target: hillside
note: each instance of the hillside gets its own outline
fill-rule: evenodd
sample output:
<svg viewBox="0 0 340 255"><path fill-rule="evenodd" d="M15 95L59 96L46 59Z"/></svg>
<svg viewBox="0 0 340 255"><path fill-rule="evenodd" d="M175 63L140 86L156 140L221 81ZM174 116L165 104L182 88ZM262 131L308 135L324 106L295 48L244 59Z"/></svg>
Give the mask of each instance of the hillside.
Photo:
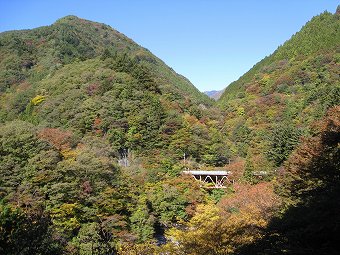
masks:
<svg viewBox="0 0 340 255"><path fill-rule="evenodd" d="M1 91L3 92L13 84L21 81L28 77L38 80L57 70L62 66L77 61L82 61L95 58L104 54L125 54L131 59L148 67L153 74L157 74L157 82L164 93L168 92L180 94L201 103L210 104L208 98L203 95L184 77L176 73L146 49L138 45L124 35L104 24L89 21L73 16L68 16L60 19L50 26L43 27L31 30L16 31L12 31L1 33L1 55L0 66L1 70L0 77Z"/></svg>
<svg viewBox="0 0 340 255"><path fill-rule="evenodd" d="M326 12L312 18L304 27L281 46L272 54L266 57L259 62L239 79L228 86L221 98L220 103L221 104L229 98L234 99L239 92L244 92L249 87L251 82L254 83L256 78L259 80L261 77L255 77L259 75L276 71L286 71L288 66L294 66L301 63L305 60L307 60L325 55L338 53L340 37L339 32L339 14L333 14ZM273 77L272 79L277 78L279 77Z"/></svg>
<svg viewBox="0 0 340 255"><path fill-rule="evenodd" d="M70 16L57 20L53 25L29 30L0 33L0 247L0 254L88 254L90 248L101 254L112 254L120 246L153 240L157 230L189 218L194 214L196 204L205 200L208 195L190 178L179 177L179 173L186 167L195 167L202 165L207 167L222 166L227 162L229 155L224 141L219 132L222 117L217 109L207 108L213 101L198 91L187 79L177 74L147 50L139 46L127 37L105 25ZM186 161L182 160L185 153Z"/></svg>
<svg viewBox="0 0 340 255"><path fill-rule="evenodd" d="M223 196L216 206L208 204L198 207L198 213L180 229L172 228L168 235L177 242L168 250L188 254L209 254L213 249L213 254L264 254L268 255L281 254L339 254L340 229L336 224L339 220L339 210L340 150L340 8L339 7L334 15L327 12L315 17L271 55L264 58L238 80L229 85L217 103L224 114L224 124L221 131L227 139L227 143L233 159L232 164L227 168L241 176L232 187L234 192Z"/></svg>
<svg viewBox="0 0 340 255"><path fill-rule="evenodd" d="M111 142L115 151L127 150L147 154L152 149L169 148L172 135L185 126L185 118L200 119L207 106L212 104L211 100L200 92L185 78L177 74L160 60L125 36L105 25L81 19L74 16L69 16L59 20L52 25L31 30L6 32L0 35L0 81L1 86L0 105L0 118L2 122L19 118L40 126L69 129L81 137L86 134L96 132ZM202 153L188 149L186 153L200 159ZM182 156L186 149L179 149ZM206 126L202 132L209 133Z"/></svg>
<svg viewBox="0 0 340 255"><path fill-rule="evenodd" d="M325 115L327 109L340 103L340 66L339 62L340 22L339 14L333 14L325 12L309 21L304 27L281 46L271 55L264 58L238 80L228 86L217 103L225 113L224 131L234 145L234 152L246 159L246 172L269 170L282 165L299 141L300 135L310 135L310 127L313 122Z"/></svg>

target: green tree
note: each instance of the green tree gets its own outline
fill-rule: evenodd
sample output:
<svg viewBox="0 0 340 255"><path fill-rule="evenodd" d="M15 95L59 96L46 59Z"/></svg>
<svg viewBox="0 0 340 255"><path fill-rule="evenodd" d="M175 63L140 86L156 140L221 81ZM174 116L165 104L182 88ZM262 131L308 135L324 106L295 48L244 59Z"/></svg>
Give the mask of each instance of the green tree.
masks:
<svg viewBox="0 0 340 255"><path fill-rule="evenodd" d="M290 154L298 144L300 138L302 134L301 130L298 129L288 124L283 124L275 127L272 132L269 139L270 141L270 147L267 153L269 159L273 161L276 166L280 166L289 156Z"/></svg>
<svg viewBox="0 0 340 255"><path fill-rule="evenodd" d="M150 205L151 205L149 201L148 202L145 196L140 196L138 202L137 206L132 214L130 218L131 224L132 232L137 235L138 239L139 242L143 242L152 238L154 234L154 228L155 220L152 214L150 214L151 210Z"/></svg>

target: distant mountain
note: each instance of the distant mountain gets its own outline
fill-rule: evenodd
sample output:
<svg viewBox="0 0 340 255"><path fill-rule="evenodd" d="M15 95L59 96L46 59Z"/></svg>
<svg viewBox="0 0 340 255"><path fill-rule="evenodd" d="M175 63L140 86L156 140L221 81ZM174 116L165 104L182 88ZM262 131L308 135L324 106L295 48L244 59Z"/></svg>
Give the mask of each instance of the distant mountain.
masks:
<svg viewBox="0 0 340 255"><path fill-rule="evenodd" d="M205 94L211 98L215 100L218 100L222 94L224 90L213 90L211 91L204 91L204 95Z"/></svg>

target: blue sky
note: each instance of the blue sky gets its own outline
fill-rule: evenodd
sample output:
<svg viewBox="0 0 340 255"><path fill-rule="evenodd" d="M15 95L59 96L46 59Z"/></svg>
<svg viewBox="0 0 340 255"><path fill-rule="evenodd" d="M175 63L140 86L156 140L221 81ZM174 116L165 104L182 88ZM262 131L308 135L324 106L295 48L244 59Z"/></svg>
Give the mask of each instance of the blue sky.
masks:
<svg viewBox="0 0 340 255"><path fill-rule="evenodd" d="M85 0L20 0L0 0L0 32L9 30L33 28L44 25L50 25L57 19L70 14L83 18L108 24L148 49L179 73L185 76L198 88L202 91L206 90L223 89L231 82L237 79L257 62L267 55L271 54L277 47L288 39L304 25L308 20L326 10L334 13L339 2L338 0L240 0L106 0L89 1Z"/></svg>

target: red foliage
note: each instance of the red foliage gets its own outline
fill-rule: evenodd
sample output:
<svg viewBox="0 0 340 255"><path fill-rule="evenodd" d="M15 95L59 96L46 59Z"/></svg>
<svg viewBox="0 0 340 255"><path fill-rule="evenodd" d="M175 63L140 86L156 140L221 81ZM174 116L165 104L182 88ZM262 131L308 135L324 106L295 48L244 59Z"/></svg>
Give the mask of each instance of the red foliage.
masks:
<svg viewBox="0 0 340 255"><path fill-rule="evenodd" d="M274 85L276 86L284 84L288 85L292 85L294 84L294 80L292 76L290 75L285 74L281 75L278 79L277 78Z"/></svg>
<svg viewBox="0 0 340 255"><path fill-rule="evenodd" d="M34 44L35 43L31 40L26 40L25 43L27 46L33 46Z"/></svg>
<svg viewBox="0 0 340 255"><path fill-rule="evenodd" d="M38 43L37 46L44 45L46 43L46 39L42 38L41 38Z"/></svg>
<svg viewBox="0 0 340 255"><path fill-rule="evenodd" d="M246 91L247 93L258 94L259 94L260 90L260 86L257 84L249 84L248 86L247 84Z"/></svg>
<svg viewBox="0 0 340 255"><path fill-rule="evenodd" d="M86 193L86 195L91 193L93 190L89 181L84 181L86 182L83 182L82 186L82 190L85 195Z"/></svg>
<svg viewBox="0 0 340 255"><path fill-rule="evenodd" d="M87 88L87 94L90 96L94 95L98 90L99 89L99 85L95 83L88 85Z"/></svg>
<svg viewBox="0 0 340 255"><path fill-rule="evenodd" d="M242 159L238 159L234 162L233 162L227 166L228 171L231 171L230 179L233 180L239 180L243 175L245 167L245 161Z"/></svg>
<svg viewBox="0 0 340 255"><path fill-rule="evenodd" d="M271 95L268 95L261 97L257 99L257 104L259 105L263 105L270 106L274 104L275 102L274 98L273 100L273 95L269 94Z"/></svg>

